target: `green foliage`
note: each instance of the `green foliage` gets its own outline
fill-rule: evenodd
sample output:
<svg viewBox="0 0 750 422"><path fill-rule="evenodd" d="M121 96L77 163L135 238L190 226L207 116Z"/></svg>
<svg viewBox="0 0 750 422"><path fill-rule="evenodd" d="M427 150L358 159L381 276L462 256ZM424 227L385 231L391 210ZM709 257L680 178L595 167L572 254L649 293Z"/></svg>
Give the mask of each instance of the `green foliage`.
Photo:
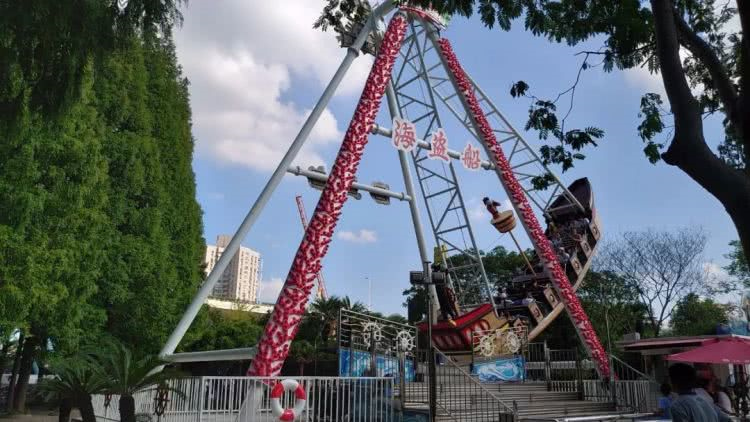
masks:
<svg viewBox="0 0 750 422"><path fill-rule="evenodd" d="M733 248L731 252L724 257L730 260L730 262L724 269L733 277L740 281L746 288L750 288L750 267L740 242L735 240L730 242L729 245Z"/></svg>
<svg viewBox="0 0 750 422"><path fill-rule="evenodd" d="M195 183L191 165L193 147L186 79L181 76L169 35L140 34L105 57L84 67L78 98L51 117L35 109L29 96L24 98L19 118L0 146L0 241L5 246L0 253L0 329L5 331L18 327L51 341L56 352L72 351L101 337L113 336L137 347L139 354L157 352L202 279L201 267L203 248L201 212L195 197Z"/></svg>
<svg viewBox="0 0 750 422"><path fill-rule="evenodd" d="M391 314L385 318L393 322L404 324L408 324L408 322L409 322L407 318L400 314Z"/></svg>
<svg viewBox="0 0 750 422"><path fill-rule="evenodd" d="M670 324L672 331L672 335L679 336L690 336L716 334L717 324L728 322L728 310L726 306L716 303L711 298L702 299L694 293L690 293L678 301L671 317Z"/></svg>
<svg viewBox="0 0 750 422"><path fill-rule="evenodd" d="M366 313L368 309L361 303L356 301L352 302L348 296L340 297L334 295L327 298L318 298L310 305L310 318L319 320L320 337L324 343L328 342L335 331L338 320L340 310L344 309L360 313Z"/></svg>
<svg viewBox="0 0 750 422"><path fill-rule="evenodd" d="M660 152L664 145L653 142L654 137L658 134L661 133L665 126L661 118L664 111L661 106L663 102L659 94L651 93L646 93L641 100L639 118L643 118L637 129L642 140L647 143L644 152L653 165L661 159Z"/></svg>
<svg viewBox="0 0 750 422"><path fill-rule="evenodd" d="M107 393L122 396L132 396L137 393L157 385L165 384L169 380L182 376L181 372L168 368L156 371L166 363L154 355L148 355L137 360L129 348L117 342L111 342L100 349L92 352L93 358L90 365L99 366L106 375L107 381L105 389Z"/></svg>
<svg viewBox="0 0 750 422"><path fill-rule="evenodd" d="M59 401L67 399L75 402L87 399L93 394L101 394L106 392L109 382L106 374L101 367L93 363L87 356L75 355L64 359L58 359L51 362L48 369L54 377L43 379L39 385L40 392L50 401Z"/></svg>
<svg viewBox="0 0 750 422"><path fill-rule="evenodd" d="M292 343L290 351L290 355L294 360L300 364L304 364L312 362L315 358L316 351L313 345L309 342L305 340L297 340Z"/></svg>
<svg viewBox="0 0 750 422"><path fill-rule="evenodd" d="M182 19L179 10L180 0L130 0L125 13L119 13L115 2L77 0L60 2L40 0L29 0L21 3L10 1L0 2L0 69L0 130L12 127L29 111L49 117L76 103L80 97L88 66L92 60L102 59L136 34L158 30L168 34L172 25Z"/></svg>
<svg viewBox="0 0 750 422"><path fill-rule="evenodd" d="M0 147L0 240L4 246L0 258L0 326L29 328L39 337L48 337L66 347L75 348L76 343L87 336L89 324L99 324L103 319L103 313L87 302L97 291L104 255L100 245L107 232L106 208L106 164L102 144L103 127L93 101L92 80L89 76L84 82L81 100L56 119L47 119L39 113L26 111L17 131L7 133Z"/></svg>
<svg viewBox="0 0 750 422"><path fill-rule="evenodd" d="M107 331L128 344L138 345L139 353L155 353L164 341L202 280L201 266L204 243L202 237L201 212L195 197L195 183L191 165L193 142L190 131L190 113L186 80L181 76L174 54L174 47L169 37L158 38L146 35L144 40L133 38L128 46L109 56L97 70L96 90L99 108L105 122L105 153L108 159L109 193L107 212L112 228L106 247L108 261L102 279L102 294L97 296L97 305L108 311Z"/></svg>
<svg viewBox="0 0 750 422"><path fill-rule="evenodd" d="M180 350L184 352L229 349L251 347L256 345L262 333L263 327L256 317L247 312L239 311L226 311L205 306L196 324L195 322L180 346ZM304 334L305 330L300 330L300 334Z"/></svg>
<svg viewBox="0 0 750 422"><path fill-rule="evenodd" d="M561 142L558 148L548 147L546 160L550 163L561 164L564 170L571 167L574 161L583 157L572 156L563 124L573 105L575 90L582 72L600 66L605 72L642 67L652 72L659 72L659 60L654 29L654 18L648 3L636 0L616 1L589 1L571 0L549 1L515 0L414 0L409 3L433 9L442 14L454 14L469 17L476 11L482 23L489 28L497 27L505 31L510 30L513 23L519 23L528 31L551 42L574 46L593 39L601 40L602 46L594 51L583 51L584 57L574 84L551 100L543 100L533 96L526 128L537 130L541 139L552 138ZM684 20L688 31L706 42L709 48L716 56L716 61L736 89L741 83L742 33L732 33L727 23L739 15L731 2L720 3L715 0L674 0L676 19ZM718 84L706 60L693 53L686 56L683 65L689 83L697 94L697 101L705 114L728 113L719 95ZM741 169L747 166L747 139L739 137L735 126L741 118L725 119L726 136L719 148L720 155L728 165ZM652 163L658 160L660 150L665 142L657 142L652 139L664 127L653 113L645 113L641 112L646 118L637 131L647 142L643 152ZM513 84L510 92L513 97L528 97L529 85L523 81ZM331 14L325 18L331 26L354 15L343 8L336 14ZM563 96L570 96L570 107L563 118L558 117L556 105ZM597 137L587 138L572 134L585 144L595 146ZM354 0L328 0L329 7ZM683 47L687 46L686 36L681 36L679 40ZM592 63L589 59L597 56L602 60ZM543 186L539 179L536 184Z"/></svg>
<svg viewBox="0 0 750 422"><path fill-rule="evenodd" d="M488 279L496 291L506 285L513 277L521 272L526 264L522 256L518 252L506 250L503 246L498 246L488 253L480 252ZM407 298L403 304L408 310L408 321L414 323L422 320L427 312L427 296L424 288L412 286L401 293ZM480 295L480 288L474 279L470 287L465 280L452 280L455 286L457 285L459 289L466 289L462 299L471 303L479 303L483 300ZM458 255L450 258L453 265L458 266L468 263L471 257ZM530 250L525 251L528 258L534 260L535 252Z"/></svg>
<svg viewBox="0 0 750 422"><path fill-rule="evenodd" d="M425 289L421 287L411 286L409 289L403 290L402 295L406 297L405 301L401 304L407 309L407 319L409 323L415 323L423 321L427 315L428 303L428 297Z"/></svg>
<svg viewBox="0 0 750 422"><path fill-rule="evenodd" d="M624 334L640 331L642 335L647 334L641 329L642 323L647 317L647 308L640 300L637 289L620 276L612 272L598 272L590 271L586 276L583 283L577 293L599 337L614 345L615 342L620 340Z"/></svg>

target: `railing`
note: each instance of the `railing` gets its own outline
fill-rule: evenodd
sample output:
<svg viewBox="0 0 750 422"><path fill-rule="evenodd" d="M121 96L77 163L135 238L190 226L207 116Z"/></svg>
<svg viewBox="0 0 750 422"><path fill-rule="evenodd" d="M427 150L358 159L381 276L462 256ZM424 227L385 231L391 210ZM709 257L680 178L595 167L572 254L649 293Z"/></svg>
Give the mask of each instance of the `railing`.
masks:
<svg viewBox="0 0 750 422"><path fill-rule="evenodd" d="M590 360L581 360L576 350L556 350L547 348L545 343L530 343L525 353L526 362L527 380L546 382L550 391L571 392L578 392L580 398L589 401L613 403L620 410L645 413L652 412L657 408L659 384L640 371L634 368L615 356L611 356L612 380L606 381L600 380Z"/></svg>
<svg viewBox="0 0 750 422"><path fill-rule="evenodd" d="M475 331L471 333L472 353L472 358L487 358L511 355L523 353L526 349L528 344L528 328L524 325L514 327L508 326L492 330Z"/></svg>
<svg viewBox="0 0 750 422"><path fill-rule="evenodd" d="M443 418L449 418L455 421L495 422L499 420L512 420L515 413L514 409L472 376L466 369L454 362L452 358L437 349L434 349L436 363L434 369L436 414ZM414 354L416 365L416 373L415 382L405 382L402 397L405 407L412 407L421 405L429 406L430 398L430 361L428 357L428 351L419 351Z"/></svg>
<svg viewBox="0 0 750 422"><path fill-rule="evenodd" d="M183 394L170 393L163 414L156 415L155 387L139 393L134 396L138 421L181 422L268 422L279 420L271 411L270 387L286 377L192 377L171 381L170 386ZM398 419L393 401L393 378L364 378L294 377L306 392L306 403L296 421L319 421L323 422L344 421L367 421L394 422ZM106 407L106 397L99 395L92 397L95 413L100 421L119 421L118 396L113 396ZM286 392L281 399L282 408L293 408L296 400L293 392Z"/></svg>

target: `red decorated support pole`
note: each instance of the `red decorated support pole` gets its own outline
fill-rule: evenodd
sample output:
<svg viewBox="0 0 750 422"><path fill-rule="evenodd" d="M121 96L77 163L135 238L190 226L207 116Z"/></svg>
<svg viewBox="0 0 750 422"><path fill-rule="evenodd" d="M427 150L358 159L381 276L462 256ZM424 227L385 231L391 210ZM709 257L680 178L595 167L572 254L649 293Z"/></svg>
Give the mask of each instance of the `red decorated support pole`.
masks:
<svg viewBox="0 0 750 422"><path fill-rule="evenodd" d="M560 264L549 240L546 236L533 211L520 184L516 178L474 93L473 87L461 66L447 39L439 39L437 43L442 57L464 102L487 151L495 161L496 171L533 243L535 249L561 297L582 341L588 350L590 355L597 365L598 372L604 377L608 377L610 372L609 363L606 353L599 340L597 335L574 290Z"/></svg>
<svg viewBox="0 0 750 422"><path fill-rule="evenodd" d="M258 345L257 353L247 375L266 376L277 376L289 352L291 343L296 334L317 274L321 272L321 261L326 253L348 192L353 182L369 133L381 104L381 100L391 76L392 69L405 35L407 23L403 15L397 14L391 20L355 111L327 182L298 249L289 273Z"/></svg>

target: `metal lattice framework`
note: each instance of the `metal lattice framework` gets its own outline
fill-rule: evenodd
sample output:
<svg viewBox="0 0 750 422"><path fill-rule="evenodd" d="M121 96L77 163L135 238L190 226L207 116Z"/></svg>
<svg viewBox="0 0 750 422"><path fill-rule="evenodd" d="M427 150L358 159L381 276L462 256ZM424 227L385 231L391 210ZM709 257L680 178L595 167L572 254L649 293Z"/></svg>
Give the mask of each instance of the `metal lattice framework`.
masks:
<svg viewBox="0 0 750 422"><path fill-rule="evenodd" d="M453 161L446 162L428 159L428 149L416 148L411 154L435 241L438 246L445 246L446 262L453 285L457 291L461 305L468 308L491 300L493 291L487 278L468 215ZM425 63L425 53L432 47L425 42L424 32L416 21L412 20L409 26L409 32L400 53L401 59L394 71L393 82L400 114L416 125L420 138L425 139L443 125L432 86L433 81L429 77L429 68Z"/></svg>
<svg viewBox="0 0 750 422"><path fill-rule="evenodd" d="M296 254L291 268L257 348L249 374L271 376L279 373L297 331L309 297L349 191L356 184L355 177L370 132L385 134L390 130L376 127L374 123L382 98L386 97L391 117L408 119L417 124L423 139L442 125L438 111L439 100L486 149L489 161L482 163L482 168L496 172L537 252L538 256L591 356L597 362L601 374L609 373L607 359L593 329L574 292L575 285L569 282L537 220L533 207L543 215L549 215L550 205L561 195L566 195L570 206L582 207L577 200L543 164L537 155L460 66L447 40L438 38L435 25L422 21L423 14L402 10L392 17L377 52L376 58L330 174L324 176L325 186ZM409 163L414 163L436 242L450 251L447 261L453 280L464 297L482 301L491 297L491 291L480 259L454 169L450 162L444 165L425 158L423 151L431 146L422 141L409 160L405 151L398 151L406 193L399 194L377 187L360 187L406 201L409 205L422 263L431 261L424 238ZM382 17L397 5L389 1L375 8L350 46L345 58L287 152L162 350L162 358L176 360L179 356L173 352L205 300L283 177L354 59L359 53ZM236 356L236 351L195 352L190 358L205 360L206 356ZM534 181L541 177L553 183L550 190L542 191L534 188ZM459 255L466 261L460 264L455 261ZM450 157L457 158L458 153L449 150ZM436 296L433 285L430 295ZM510 148L508 156L502 150Z"/></svg>

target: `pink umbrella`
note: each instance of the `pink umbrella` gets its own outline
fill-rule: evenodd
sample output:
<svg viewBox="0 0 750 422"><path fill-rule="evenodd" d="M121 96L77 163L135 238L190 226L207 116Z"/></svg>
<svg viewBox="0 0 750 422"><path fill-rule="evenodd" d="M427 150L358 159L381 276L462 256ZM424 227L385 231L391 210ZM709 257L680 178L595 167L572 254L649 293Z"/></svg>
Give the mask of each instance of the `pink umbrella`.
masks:
<svg viewBox="0 0 750 422"><path fill-rule="evenodd" d="M708 340L699 347L691 350L667 356L667 360L675 361L705 363L728 364L750 364L750 342L736 337L727 337Z"/></svg>

